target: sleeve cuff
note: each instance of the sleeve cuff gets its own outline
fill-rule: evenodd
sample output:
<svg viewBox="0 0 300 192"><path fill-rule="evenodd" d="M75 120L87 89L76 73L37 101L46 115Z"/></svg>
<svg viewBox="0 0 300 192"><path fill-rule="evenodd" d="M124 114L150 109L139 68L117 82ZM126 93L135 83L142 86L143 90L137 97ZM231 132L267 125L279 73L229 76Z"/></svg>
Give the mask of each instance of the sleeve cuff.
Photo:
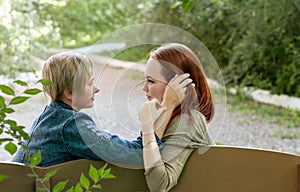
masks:
<svg viewBox="0 0 300 192"><path fill-rule="evenodd" d="M154 133L155 135L156 140L158 144L159 149L161 149L165 146L164 145L163 141L160 140L158 136ZM140 136L142 139L142 131L140 131Z"/></svg>

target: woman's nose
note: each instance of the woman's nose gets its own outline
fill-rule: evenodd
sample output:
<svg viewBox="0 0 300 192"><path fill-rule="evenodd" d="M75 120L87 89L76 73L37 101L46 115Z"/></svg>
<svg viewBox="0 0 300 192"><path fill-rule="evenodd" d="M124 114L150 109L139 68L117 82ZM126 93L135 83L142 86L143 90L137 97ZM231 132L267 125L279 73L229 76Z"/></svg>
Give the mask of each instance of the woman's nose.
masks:
<svg viewBox="0 0 300 192"><path fill-rule="evenodd" d="M147 82L145 81L142 87L142 90L146 92L147 92Z"/></svg>

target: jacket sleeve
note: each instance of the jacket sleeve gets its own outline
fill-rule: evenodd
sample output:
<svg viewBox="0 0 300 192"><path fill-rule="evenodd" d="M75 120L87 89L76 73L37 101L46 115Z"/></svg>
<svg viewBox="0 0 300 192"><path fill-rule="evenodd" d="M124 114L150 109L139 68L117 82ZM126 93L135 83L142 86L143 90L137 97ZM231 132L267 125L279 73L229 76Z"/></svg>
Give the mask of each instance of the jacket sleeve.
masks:
<svg viewBox="0 0 300 192"><path fill-rule="evenodd" d="M133 141L130 141L123 139L116 135L113 135L105 131L98 128L95 124L93 120L87 115L83 113L77 113L74 117L67 122L63 130L63 138L68 149L71 154L83 158L99 160L103 160L121 167L132 168L143 168L142 149L142 138L140 137ZM159 139L160 146L164 145Z"/></svg>

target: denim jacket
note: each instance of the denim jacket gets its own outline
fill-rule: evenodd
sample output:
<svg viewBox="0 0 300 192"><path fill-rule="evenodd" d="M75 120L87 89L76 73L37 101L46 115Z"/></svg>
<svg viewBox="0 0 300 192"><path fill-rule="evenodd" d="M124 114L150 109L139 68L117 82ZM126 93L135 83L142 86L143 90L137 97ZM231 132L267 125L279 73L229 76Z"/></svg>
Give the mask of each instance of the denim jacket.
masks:
<svg viewBox="0 0 300 192"><path fill-rule="evenodd" d="M43 112L34 122L29 134L33 139L24 141L24 145L28 146L28 151L30 156L39 151L42 153L42 161L38 166L44 167L76 159L82 159L103 160L116 165L129 168L143 168L142 138L140 135L135 141L128 141L123 139L116 135L113 135L96 127L95 123L90 116L84 113L76 111L66 104L58 101L59 102L52 102L46 106ZM17 152L13 159L14 162L27 163L26 154L23 148L20 148ZM160 148L164 145L157 137L158 144Z"/></svg>

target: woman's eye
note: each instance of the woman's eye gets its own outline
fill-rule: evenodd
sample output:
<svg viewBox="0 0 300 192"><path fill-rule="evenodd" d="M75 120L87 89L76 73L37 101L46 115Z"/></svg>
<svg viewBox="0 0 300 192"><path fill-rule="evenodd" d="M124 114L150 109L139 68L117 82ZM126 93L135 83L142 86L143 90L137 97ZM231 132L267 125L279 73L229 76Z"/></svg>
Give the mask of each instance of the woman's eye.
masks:
<svg viewBox="0 0 300 192"><path fill-rule="evenodd" d="M154 83L154 81L150 79L147 79L147 82L152 83Z"/></svg>

